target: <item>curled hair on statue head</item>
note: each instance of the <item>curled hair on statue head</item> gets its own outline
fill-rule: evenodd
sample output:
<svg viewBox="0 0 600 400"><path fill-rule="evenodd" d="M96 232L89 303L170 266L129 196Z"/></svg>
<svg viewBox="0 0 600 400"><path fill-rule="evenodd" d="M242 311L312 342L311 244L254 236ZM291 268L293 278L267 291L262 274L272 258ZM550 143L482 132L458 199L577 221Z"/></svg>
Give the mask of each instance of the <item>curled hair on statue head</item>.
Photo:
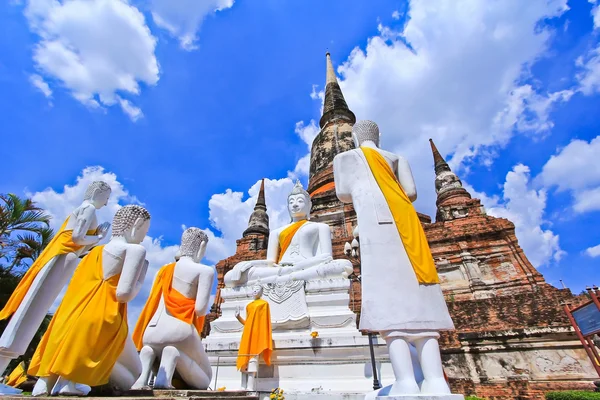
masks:
<svg viewBox="0 0 600 400"><path fill-rule="evenodd" d="M124 236L128 230L134 227L135 223L139 218L145 221L150 220L150 213L145 208L138 205L128 205L120 208L116 213L113 219L112 230L112 237Z"/></svg>
<svg viewBox="0 0 600 400"><path fill-rule="evenodd" d="M207 234L198 228L194 227L190 227L183 232L179 252L180 257L183 256L190 256L192 257L196 255L200 249L203 243L207 244L209 240Z"/></svg>
<svg viewBox="0 0 600 400"><path fill-rule="evenodd" d="M371 141L377 146L379 146L380 134L378 126L375 122L368 120L360 120L353 125L352 131L352 135L354 138L357 146L359 146L366 141Z"/></svg>
<svg viewBox="0 0 600 400"><path fill-rule="evenodd" d="M90 200L94 198L98 193L102 193L107 191L111 191L111 187L106 182L102 181L94 181L88 186L84 195L84 200Z"/></svg>

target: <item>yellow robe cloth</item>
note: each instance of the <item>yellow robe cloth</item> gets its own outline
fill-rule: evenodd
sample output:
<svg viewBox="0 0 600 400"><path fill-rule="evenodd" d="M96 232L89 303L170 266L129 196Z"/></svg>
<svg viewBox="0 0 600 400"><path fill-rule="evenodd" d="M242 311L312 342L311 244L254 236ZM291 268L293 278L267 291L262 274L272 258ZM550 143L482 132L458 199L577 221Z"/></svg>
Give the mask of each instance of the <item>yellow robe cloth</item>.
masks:
<svg viewBox="0 0 600 400"><path fill-rule="evenodd" d="M280 249L278 258L277 262L280 262L282 258L290 244L292 239L296 233L308 220L301 220L292 224L283 230L281 232L279 236L279 243Z"/></svg>
<svg viewBox="0 0 600 400"><path fill-rule="evenodd" d="M271 321L270 311L268 302L262 299L257 299L248 304L246 311L247 318L245 322L237 358L237 369L240 370L247 365L250 358L254 355L258 356L262 353L264 361L267 365L271 365L271 354L273 349Z"/></svg>
<svg viewBox="0 0 600 400"><path fill-rule="evenodd" d="M17 366L9 375L5 384L12 387L17 388L23 383L27 381L27 375L25 371L25 363L21 361Z"/></svg>
<svg viewBox="0 0 600 400"><path fill-rule="evenodd" d="M371 171L378 185L381 190L393 216L398 232L419 283L424 284L439 284L439 279L435 265L423 228L412 203L406 194L393 171L382 155L374 149L367 147L361 147Z"/></svg>
<svg viewBox="0 0 600 400"><path fill-rule="evenodd" d="M12 294L8 301L0 313L0 321L9 317L17 310L38 274L47 263L55 257L61 255L77 251L83 247L72 242L72 230L65 230L69 218L68 216L57 233L35 261L32 264L24 275ZM94 231L88 231L88 235L96 233Z"/></svg>
<svg viewBox="0 0 600 400"><path fill-rule="evenodd" d="M169 313L174 317L189 324L194 325L200 336L204 326L205 316L198 317L195 311L195 300L186 297L176 290L172 288L172 284L176 262L162 267L158 272L147 301L136 324L133 334L133 341L139 351L143 346L143 335L160 302L161 296L163 297L165 306Z"/></svg>
<svg viewBox="0 0 600 400"><path fill-rule="evenodd" d="M72 381L93 386L97 386L108 383L110 374L124 347L128 333L127 316L127 304L117 302L116 291L120 275L113 276L108 279L103 279L102 254L104 246L97 246L83 259L76 270L63 299L39 345L32 359L28 374L42 377L55 374Z"/></svg>

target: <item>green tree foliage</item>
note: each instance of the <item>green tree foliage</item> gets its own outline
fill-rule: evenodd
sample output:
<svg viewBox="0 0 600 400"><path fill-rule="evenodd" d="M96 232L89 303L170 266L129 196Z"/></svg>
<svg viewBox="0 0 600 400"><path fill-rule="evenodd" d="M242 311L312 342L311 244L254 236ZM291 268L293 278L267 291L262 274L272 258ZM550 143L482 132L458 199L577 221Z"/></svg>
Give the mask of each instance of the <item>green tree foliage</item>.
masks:
<svg viewBox="0 0 600 400"><path fill-rule="evenodd" d="M29 199L23 199L13 194L0 194L0 309L4 307L19 282L22 275L28 267L39 255L52 238L54 233L49 226L50 216L41 208ZM19 362L24 361L28 364L43 334L46 330L51 317L47 316L41 326L24 355L12 361L5 373L9 373ZM0 335L5 330L9 320L0 321Z"/></svg>
<svg viewBox="0 0 600 400"><path fill-rule="evenodd" d="M583 391L566 391L562 392L550 392L545 394L545 398L548 400L600 400L600 393Z"/></svg>

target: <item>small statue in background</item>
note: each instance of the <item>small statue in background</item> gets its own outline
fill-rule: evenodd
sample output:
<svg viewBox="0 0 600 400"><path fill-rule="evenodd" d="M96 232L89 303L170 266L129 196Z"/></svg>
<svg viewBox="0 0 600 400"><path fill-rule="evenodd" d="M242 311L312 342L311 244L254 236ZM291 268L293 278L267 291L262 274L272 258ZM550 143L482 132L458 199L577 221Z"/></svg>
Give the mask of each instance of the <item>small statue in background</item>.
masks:
<svg viewBox="0 0 600 400"><path fill-rule="evenodd" d="M246 306L246 319L242 318L239 309L236 313L236 317L240 323L244 326L237 359L237 369L242 371L242 386L249 391L256 391L256 376L258 372L259 358L261 354L267 366L271 364L271 355L273 348L271 321L269 303L261 298L264 290L260 284L257 284L252 287L252 294L255 299Z"/></svg>

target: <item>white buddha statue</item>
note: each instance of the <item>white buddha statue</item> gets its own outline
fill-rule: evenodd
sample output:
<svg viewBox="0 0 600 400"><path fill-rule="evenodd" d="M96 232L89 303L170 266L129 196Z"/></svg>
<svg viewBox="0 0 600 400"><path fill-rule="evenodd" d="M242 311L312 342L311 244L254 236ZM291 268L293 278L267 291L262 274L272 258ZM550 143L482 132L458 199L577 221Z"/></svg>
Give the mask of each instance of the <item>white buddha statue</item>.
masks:
<svg viewBox="0 0 600 400"><path fill-rule="evenodd" d="M187 385L197 389L207 389L212 378L212 369L201 340L201 334L206 314L210 305L209 301L214 278L214 269L200 263L204 256L209 237L198 228L188 228L183 233L177 262L162 267L157 274L148 300L140 316L133 337L140 351L143 371L131 389L140 389L147 387L154 362L157 357L161 361L154 383L154 388L172 388L172 378L175 370Z"/></svg>
<svg viewBox="0 0 600 400"><path fill-rule="evenodd" d="M379 149L379 131L377 125L370 121L360 121L354 125L352 133L356 148L337 155L334 159L334 176L337 197L344 203L353 203L360 229L360 244L362 295L360 330L380 333L386 342L396 380L393 385L369 396L418 395L450 395L450 390L444 377L438 341L439 331L454 329L439 282L435 265L422 227L412 203L416 198L416 187L408 162L395 154ZM424 379L418 384L411 358L410 348L413 344L417 350L418 360Z"/></svg>
<svg viewBox="0 0 600 400"><path fill-rule="evenodd" d="M110 227L110 223L98 224L95 211L106 205L111 193L111 187L103 181L97 181L90 184L85 193L83 202L67 218L52 240L28 270L21 280L0 314L0 319L11 318L0 339L0 377L11 360L24 354L52 305L72 275L79 261L78 257L87 249L102 239ZM6 388L0 384L0 394L6 393ZM15 389L9 389L10 393Z"/></svg>
<svg viewBox="0 0 600 400"><path fill-rule="evenodd" d="M112 381L128 389L141 372L141 364L129 332L127 321L127 303L137 295L143 284L148 266L145 249L141 244L149 229L150 215L146 209L137 205L129 205L119 209L115 215L111 239L106 245L94 247L83 259L75 272L64 297L38 347L29 366L28 375L40 376L32 392L34 396L57 395L85 396L92 386L99 386Z"/></svg>
<svg viewBox="0 0 600 400"><path fill-rule="evenodd" d="M326 224L309 221L312 204L309 195L298 181L288 197L288 209L292 222L286 226L270 231L266 260L243 261L239 263L225 275L224 282L228 287L250 285L259 281L263 284L272 283L282 283L292 280L305 280L322 279L330 277L346 277L354 271L350 260L334 260L332 256L332 244L330 227Z"/></svg>

